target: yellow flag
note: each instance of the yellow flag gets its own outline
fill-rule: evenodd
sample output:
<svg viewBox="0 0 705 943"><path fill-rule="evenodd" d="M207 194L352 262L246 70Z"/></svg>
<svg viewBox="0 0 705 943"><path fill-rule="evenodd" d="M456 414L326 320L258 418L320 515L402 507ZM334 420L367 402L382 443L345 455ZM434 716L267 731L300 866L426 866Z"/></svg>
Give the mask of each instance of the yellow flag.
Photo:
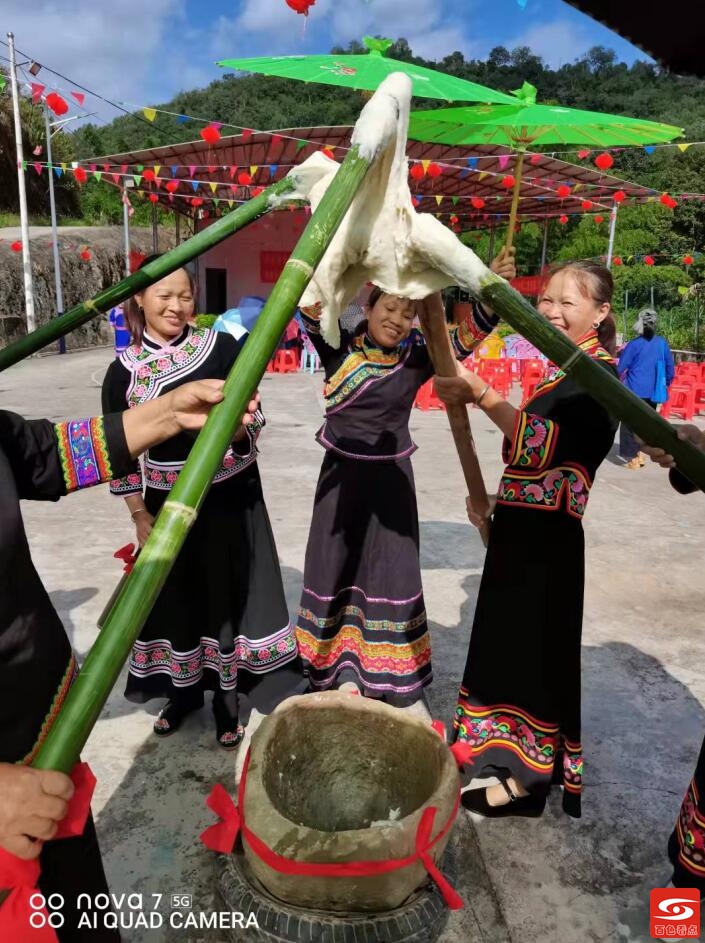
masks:
<svg viewBox="0 0 705 943"><path fill-rule="evenodd" d="M425 173L426 172L427 172L431 162L430 160L422 160L421 162Z"/></svg>
<svg viewBox="0 0 705 943"><path fill-rule="evenodd" d="M153 169L156 177L157 175L158 177L161 166L161 165L154 165Z"/></svg>
<svg viewBox="0 0 705 943"><path fill-rule="evenodd" d="M573 191L574 193L579 191L580 190L581 190L583 185L581 183L577 183L573 188Z"/></svg>
<svg viewBox="0 0 705 943"><path fill-rule="evenodd" d="M67 163L63 162L61 164L61 169L64 171L68 170L67 169Z"/></svg>
<svg viewBox="0 0 705 943"><path fill-rule="evenodd" d="M218 185L218 184L214 182L210 182L209 186L212 192L215 193L217 189Z"/></svg>
<svg viewBox="0 0 705 943"><path fill-rule="evenodd" d="M439 195L436 195L435 199L436 199L437 204L440 205L443 199L443 196Z"/></svg>
<svg viewBox="0 0 705 943"><path fill-rule="evenodd" d="M147 107L143 109L144 116L152 123L155 119L157 113L155 109L150 107Z"/></svg>
<svg viewBox="0 0 705 943"><path fill-rule="evenodd" d="M690 143L679 143L677 146L679 150L683 153L687 151L687 150L690 146Z"/></svg>
<svg viewBox="0 0 705 943"><path fill-rule="evenodd" d="M256 165L251 165L250 168L250 174L253 178L255 176L260 166Z"/></svg>
<svg viewBox="0 0 705 943"><path fill-rule="evenodd" d="M229 208L232 208L233 204L234 206L234 201L232 200L227 200Z"/></svg>
<svg viewBox="0 0 705 943"><path fill-rule="evenodd" d="M485 171L481 172L479 176L479 180L481 181L486 177L488 176L488 172L483 172Z"/></svg>

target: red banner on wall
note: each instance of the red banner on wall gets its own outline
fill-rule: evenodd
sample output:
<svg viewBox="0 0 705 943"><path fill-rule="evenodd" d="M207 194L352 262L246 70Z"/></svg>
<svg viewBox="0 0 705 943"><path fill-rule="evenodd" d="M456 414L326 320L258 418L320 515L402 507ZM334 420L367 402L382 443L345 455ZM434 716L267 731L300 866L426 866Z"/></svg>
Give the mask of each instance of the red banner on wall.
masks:
<svg viewBox="0 0 705 943"><path fill-rule="evenodd" d="M261 250L260 255L260 281L265 284L272 284L276 282L281 274L287 261L289 260L290 253L284 251L266 250Z"/></svg>

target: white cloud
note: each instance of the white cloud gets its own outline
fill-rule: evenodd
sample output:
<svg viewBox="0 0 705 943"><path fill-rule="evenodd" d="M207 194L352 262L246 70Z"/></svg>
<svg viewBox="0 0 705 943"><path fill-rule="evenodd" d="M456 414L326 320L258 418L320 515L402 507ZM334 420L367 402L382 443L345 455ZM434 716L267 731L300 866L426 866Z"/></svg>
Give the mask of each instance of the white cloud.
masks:
<svg viewBox="0 0 705 943"><path fill-rule="evenodd" d="M558 20L532 27L517 37L502 43L509 50L523 46L529 46L533 53L542 57L546 63L555 68L563 64L572 62L594 44L586 30L567 20Z"/></svg>
<svg viewBox="0 0 705 943"><path fill-rule="evenodd" d="M18 49L84 86L114 100L144 104L157 100L166 88L164 75L178 75L187 64L188 48L176 49L164 38L175 22L184 22L184 0L151 0L147 5L141 0L122 0L110 9L92 0L73 0L70 4L41 0L29 3L24 0L2 0L3 28L14 32ZM44 70L37 80L68 93L74 85ZM102 118L113 118L118 113L87 96L85 105L86 111L99 111ZM155 69L155 63L163 64L163 68Z"/></svg>

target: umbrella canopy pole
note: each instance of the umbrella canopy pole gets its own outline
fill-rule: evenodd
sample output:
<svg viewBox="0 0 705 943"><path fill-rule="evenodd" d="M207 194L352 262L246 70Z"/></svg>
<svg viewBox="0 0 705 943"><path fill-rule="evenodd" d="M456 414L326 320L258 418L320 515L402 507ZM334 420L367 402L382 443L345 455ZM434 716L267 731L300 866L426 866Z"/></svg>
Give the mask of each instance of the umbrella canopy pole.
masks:
<svg viewBox="0 0 705 943"><path fill-rule="evenodd" d="M468 408L463 405L456 406L448 405L446 409L449 422L468 491L472 499L474 508L481 514L487 515L488 521L479 532L486 547L489 537L489 501L469 421ZM457 363L451 347L450 337L441 311L430 313L424 304L419 307L419 315L429 353L437 375L451 377L457 375Z"/></svg>
<svg viewBox="0 0 705 943"><path fill-rule="evenodd" d="M225 216L189 240L128 276L120 282L101 292L93 298L80 304L0 351L0 372L53 342L91 319L115 306L169 274L268 212L273 207L270 198L284 195L296 188L296 175L288 175L256 197ZM126 239L126 253L130 249Z"/></svg>
<svg viewBox="0 0 705 943"><path fill-rule="evenodd" d="M33 763L34 767L68 772L73 768L129 653L185 541L249 401L304 290L313 275L369 169L382 150L381 146L362 157L358 145L353 145L298 242L224 385L224 401L213 409L157 519L155 525L85 661L81 671ZM190 245L207 235L210 229L191 240ZM264 204L259 203L259 212L264 211Z"/></svg>
<svg viewBox="0 0 705 943"><path fill-rule="evenodd" d="M523 172L524 154L524 150L519 150L517 157L517 162L515 170L515 180L512 201L509 218L508 230L505 245L506 249L510 249L513 245L521 186Z"/></svg>

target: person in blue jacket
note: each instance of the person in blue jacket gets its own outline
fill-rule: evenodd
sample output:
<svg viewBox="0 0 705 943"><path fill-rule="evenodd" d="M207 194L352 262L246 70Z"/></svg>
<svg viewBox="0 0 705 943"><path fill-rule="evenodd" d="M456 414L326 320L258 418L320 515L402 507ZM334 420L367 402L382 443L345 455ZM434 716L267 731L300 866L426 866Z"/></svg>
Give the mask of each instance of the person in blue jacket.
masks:
<svg viewBox="0 0 705 943"><path fill-rule="evenodd" d="M666 339L656 333L657 313L652 309L642 309L633 328L639 336L627 343L620 356L618 364L618 374L623 383L634 393L654 409L667 398L667 390L673 380L675 371L672 353ZM620 434L620 454L627 468L634 469L644 466L645 460L639 449L638 443L632 432L622 422Z"/></svg>

